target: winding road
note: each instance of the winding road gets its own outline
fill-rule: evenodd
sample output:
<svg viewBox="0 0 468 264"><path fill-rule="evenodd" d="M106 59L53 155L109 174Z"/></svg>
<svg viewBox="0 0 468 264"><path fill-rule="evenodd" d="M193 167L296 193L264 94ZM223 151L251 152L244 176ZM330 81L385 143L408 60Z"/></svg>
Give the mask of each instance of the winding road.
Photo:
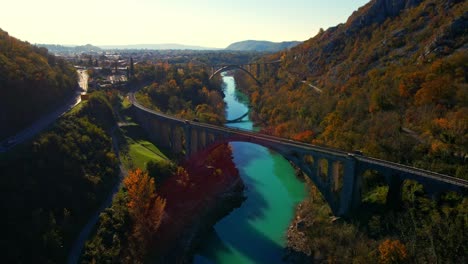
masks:
<svg viewBox="0 0 468 264"><path fill-rule="evenodd" d="M70 110L81 102L81 94L87 92L88 88L88 79L89 77L86 70L80 70L77 70L79 77L78 83L80 88L76 90L74 94L60 107L54 111L46 114L25 129L14 135L1 141L0 142L0 152L6 152L8 151L17 145L26 141L30 139L37 134L42 131L61 116Z"/></svg>

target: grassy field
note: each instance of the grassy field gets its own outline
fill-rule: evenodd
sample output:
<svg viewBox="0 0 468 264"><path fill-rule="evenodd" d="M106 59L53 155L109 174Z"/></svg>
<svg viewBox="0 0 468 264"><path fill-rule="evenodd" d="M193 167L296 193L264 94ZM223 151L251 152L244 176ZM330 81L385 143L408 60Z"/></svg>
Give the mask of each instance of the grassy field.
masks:
<svg viewBox="0 0 468 264"><path fill-rule="evenodd" d="M159 150L153 143L149 142L144 132L141 127L135 124L130 125L121 127L122 135L122 143L120 148L122 153L121 154L122 160L124 164L128 169L132 169L139 168L145 171L147 162L154 161L156 162L161 161L169 161L166 155Z"/></svg>

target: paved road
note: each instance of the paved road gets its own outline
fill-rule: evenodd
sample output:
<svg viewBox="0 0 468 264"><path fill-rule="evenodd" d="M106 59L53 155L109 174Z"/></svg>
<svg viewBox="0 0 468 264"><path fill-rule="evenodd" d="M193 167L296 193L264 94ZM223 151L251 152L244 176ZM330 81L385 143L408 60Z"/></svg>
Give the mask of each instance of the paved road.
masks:
<svg viewBox="0 0 468 264"><path fill-rule="evenodd" d="M303 83L314 89L316 92L321 93L323 92L322 89L318 88L318 87L311 84L305 81L300 81Z"/></svg>
<svg viewBox="0 0 468 264"><path fill-rule="evenodd" d="M77 71L79 75L79 82L78 80L79 85L84 92L87 92L88 88L88 83L89 75L88 75L86 70L79 69L81 70L77 70Z"/></svg>
<svg viewBox="0 0 468 264"><path fill-rule="evenodd" d="M63 105L54 111L45 115L36 121L27 128L21 131L15 135L8 138L0 142L0 152L5 152L9 150L15 146L31 138L43 130L61 116L70 110L75 106L81 102L81 93L86 92L88 88L88 75L86 70L78 70L79 78L78 84L81 88L76 90L75 94L68 99Z"/></svg>

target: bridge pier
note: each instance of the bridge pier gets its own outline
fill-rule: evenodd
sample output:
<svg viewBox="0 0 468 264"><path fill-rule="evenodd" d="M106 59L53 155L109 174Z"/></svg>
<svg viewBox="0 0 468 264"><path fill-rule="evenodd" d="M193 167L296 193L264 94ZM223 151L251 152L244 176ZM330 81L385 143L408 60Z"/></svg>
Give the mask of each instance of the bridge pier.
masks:
<svg viewBox="0 0 468 264"><path fill-rule="evenodd" d="M352 210L359 207L361 203L362 180L360 171L361 171L357 165L356 161L353 157L348 157L344 163L343 187L340 194L340 207L336 215L343 216L349 215Z"/></svg>
<svg viewBox="0 0 468 264"><path fill-rule="evenodd" d="M191 145L190 147L191 151L190 155L197 152L199 148L198 147L198 131L196 129L192 129L191 132L191 136L190 134L191 140Z"/></svg>
<svg viewBox="0 0 468 264"><path fill-rule="evenodd" d="M205 149L206 147L206 131L202 130L200 131L198 131L198 145L200 148L201 149Z"/></svg>
<svg viewBox="0 0 468 264"><path fill-rule="evenodd" d="M403 181L399 175L388 172L384 176L388 185L388 190L387 194L386 201L387 206L394 209L398 208L401 204L402 198L402 187Z"/></svg>
<svg viewBox="0 0 468 264"><path fill-rule="evenodd" d="M167 148L172 149L171 132L170 125L168 124L161 124L161 134L160 134L162 142L163 142L163 146L164 146Z"/></svg>
<svg viewBox="0 0 468 264"><path fill-rule="evenodd" d="M171 126L172 144L172 148L173 152L178 154L182 153L183 149L182 142L182 134L180 133L180 129L178 126L174 125Z"/></svg>
<svg viewBox="0 0 468 264"><path fill-rule="evenodd" d="M147 125L147 126L150 130L148 131L154 131L154 132L149 134L150 139L154 140L158 145L162 144L162 141L160 137L161 132L161 128L159 123L158 120L154 119L150 119Z"/></svg>
<svg viewBox="0 0 468 264"><path fill-rule="evenodd" d="M329 159L326 159L327 165L327 188L331 191L333 188L334 183L333 179L334 175L334 170L333 161Z"/></svg>
<svg viewBox="0 0 468 264"><path fill-rule="evenodd" d="M191 126L187 124L185 124L184 129L183 127L184 131L185 147L184 145L185 150L185 154L186 158L190 157L190 156L192 152L191 146L191 142L192 136L191 138L192 131Z"/></svg>
<svg viewBox="0 0 468 264"><path fill-rule="evenodd" d="M216 142L216 138L215 134L211 133L208 133L206 137L206 142L207 146L210 146Z"/></svg>

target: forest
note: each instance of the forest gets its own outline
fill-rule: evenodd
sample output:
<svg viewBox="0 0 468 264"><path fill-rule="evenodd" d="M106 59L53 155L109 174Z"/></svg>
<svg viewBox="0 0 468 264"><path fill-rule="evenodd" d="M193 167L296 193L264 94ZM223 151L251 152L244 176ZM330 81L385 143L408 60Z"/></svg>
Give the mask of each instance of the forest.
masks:
<svg viewBox="0 0 468 264"><path fill-rule="evenodd" d="M6 154L0 155L0 174L2 178L0 206L4 216L0 219L2 236L0 240L3 261L7 263L64 263L71 247L81 228L100 205L118 178L118 161L112 149L112 142L110 132L115 121L113 111L105 94L95 92L88 102L77 111L63 117L49 130L41 134L30 142Z"/></svg>
<svg viewBox="0 0 468 264"><path fill-rule="evenodd" d="M66 97L71 96L77 86L77 77L75 69L63 59L55 56L48 53L47 49L34 46L10 36L4 31L0 29L0 91L2 95L0 98L0 122L9 126L2 126L0 133L0 140L13 134L31 123L43 114L55 108L66 99Z"/></svg>
<svg viewBox="0 0 468 264"><path fill-rule="evenodd" d="M197 67L184 64L176 64L160 63L156 65L137 65L135 77L141 83L150 83L139 91L136 95L140 103L152 109L171 114L180 118L221 125L225 122L224 111L224 104L221 83L219 78L210 80L208 73L204 67Z"/></svg>
<svg viewBox="0 0 468 264"><path fill-rule="evenodd" d="M314 37L288 51L266 56L259 61L281 60L280 67L265 69L259 77L263 84L260 88L256 82L240 71L236 73L238 86L250 95L253 119L264 128L263 132L313 144L327 146L352 152L357 150L366 155L409 165L461 178L468 179L468 106L467 37L466 32L468 3L464 1L426 1L415 1L412 6L403 8L392 14L377 6L385 1L372 1L354 13L347 22L320 32ZM386 204L388 188L379 179L380 175L371 172L364 175L365 187L362 207L347 221L330 221L331 214L316 188L310 183L310 197L298 207L297 218L303 219L301 232L306 233L301 244L291 239L288 244L292 250L304 253L308 258L320 262L349 261L391 263L453 263L466 262L467 243L466 196L452 193L443 194L434 200L426 195L423 187L415 182L405 181L402 187L402 200L395 209Z"/></svg>

